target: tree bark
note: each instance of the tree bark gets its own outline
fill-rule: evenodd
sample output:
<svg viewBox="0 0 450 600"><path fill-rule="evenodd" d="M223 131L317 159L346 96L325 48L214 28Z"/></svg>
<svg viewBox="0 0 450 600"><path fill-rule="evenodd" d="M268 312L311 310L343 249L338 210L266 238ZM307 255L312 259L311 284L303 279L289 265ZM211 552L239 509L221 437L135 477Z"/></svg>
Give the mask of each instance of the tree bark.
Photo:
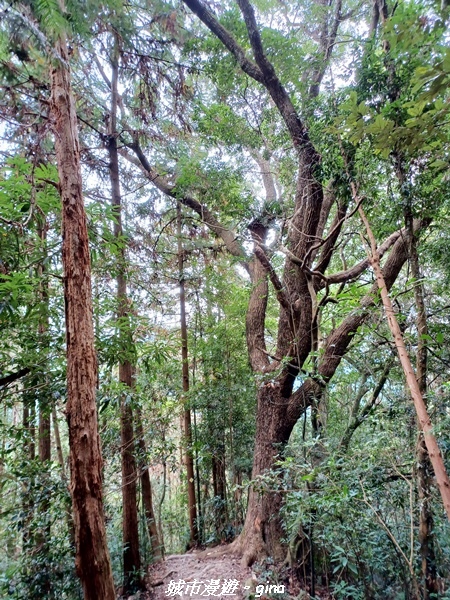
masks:
<svg viewBox="0 0 450 600"><path fill-rule="evenodd" d="M73 504L76 550L76 569L82 583L85 600L115 600L115 592L106 536L103 508L102 481L102 458L97 419L96 398L97 369L92 318L91 273L87 226L83 200L79 145L75 104L71 86L68 49L65 37L61 36L56 43L56 51L60 58L54 62L51 71L51 105L62 207L64 285L66 324L67 370L67 416L69 432L71 476L71 492Z"/></svg>
<svg viewBox="0 0 450 600"><path fill-rule="evenodd" d="M51 449L50 426L50 417L46 414L47 408L40 406L39 413L39 457L42 462L47 461L51 459Z"/></svg>
<svg viewBox="0 0 450 600"><path fill-rule="evenodd" d="M277 459L282 458L284 446L288 440L289 434L284 428L283 415L285 411L286 399L282 397L280 383L267 383L258 390L258 399L255 444L252 478L253 484L250 489L248 506L243 530L239 537L234 544L236 551L242 555L244 564L250 565L262 556L269 555L277 562L284 559L286 550L282 541L284 534L280 514L283 499L282 494L271 486L263 483L260 477L268 474L274 466Z"/></svg>
<svg viewBox="0 0 450 600"><path fill-rule="evenodd" d="M130 361L123 361L119 366L119 381L125 388L129 388L130 392L122 391L120 400L121 424L121 450L122 472L122 506L123 562L124 568L123 593L132 593L142 587L140 568L139 538L137 504L137 473L134 446L135 446L132 409L130 403L130 393L134 385L134 370Z"/></svg>

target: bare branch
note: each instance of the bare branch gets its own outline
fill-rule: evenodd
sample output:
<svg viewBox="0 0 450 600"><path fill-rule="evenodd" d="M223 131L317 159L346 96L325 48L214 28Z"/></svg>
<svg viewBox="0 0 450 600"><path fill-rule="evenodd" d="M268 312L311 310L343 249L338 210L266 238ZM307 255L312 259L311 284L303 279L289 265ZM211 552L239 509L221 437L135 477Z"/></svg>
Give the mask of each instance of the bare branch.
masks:
<svg viewBox="0 0 450 600"><path fill-rule="evenodd" d="M261 83L264 81L263 75L257 65L247 58L244 51L232 35L221 25L213 14L203 3L198 0L182 0L198 17L218 38L227 48L233 55L243 71L253 79Z"/></svg>
<svg viewBox="0 0 450 600"><path fill-rule="evenodd" d="M325 276L317 267L314 271L304 266L304 261L299 259L287 248L283 246L279 249L294 262L307 272L309 275L319 277L322 281L320 287L324 287L325 283L329 285L348 282L354 280L358 277L370 266L370 262L369 258L364 259L349 269L333 274ZM390 235L382 244L378 250L380 258L395 244L400 237L404 237L406 231L403 227L402 229ZM335 232L335 228L330 234L331 235Z"/></svg>
<svg viewBox="0 0 450 600"><path fill-rule="evenodd" d="M352 410L350 422L345 431L340 443L340 448L346 453L352 437L357 428L365 421L374 408L386 382L390 371L392 367L392 361L388 361L384 368L381 376L374 389L370 398L363 407L361 411L359 410L362 399L369 389L365 384L367 380L367 374L365 374L362 384L354 402Z"/></svg>
<svg viewBox="0 0 450 600"><path fill-rule="evenodd" d="M111 81L106 74L100 61L97 56L95 52L93 54L92 52L92 57L103 79L110 91L112 86Z"/></svg>
<svg viewBox="0 0 450 600"><path fill-rule="evenodd" d="M333 274L327 275L326 279L330 285L332 284L351 281L355 279L365 271L370 265L370 261L368 257L347 270ZM403 227L402 229L391 234L381 245L378 250L380 258L400 239L404 237L406 231ZM313 272L315 275L316 271Z"/></svg>
<svg viewBox="0 0 450 600"><path fill-rule="evenodd" d="M322 27L322 31L320 37L320 42L322 53L321 63L313 74L312 79L313 81L310 87L309 92L310 97L313 98L317 97L319 93L321 83L326 71L336 39L339 26L343 19L341 12L342 6L342 0L337 0L330 32L328 34L328 15L323 16L324 21Z"/></svg>
<svg viewBox="0 0 450 600"><path fill-rule="evenodd" d="M265 252L261 245L255 245L254 251L255 255L264 267L268 274L276 293L277 299L281 306L287 311L291 311L291 303L286 295L286 291L283 286L277 274Z"/></svg>
<svg viewBox="0 0 450 600"><path fill-rule="evenodd" d="M261 83L263 83L276 105L287 127L294 145L298 149L303 149L308 148L311 153L311 157L317 165L320 161L320 157L314 148L309 138L307 130L284 87L281 83L272 64L265 55L255 16L253 7L248 0L237 0L244 18L255 59L262 75Z"/></svg>
<svg viewBox="0 0 450 600"><path fill-rule="evenodd" d="M324 234L325 228L330 212L335 201L335 197L333 189L333 183L331 182L324 190L324 195L318 224L317 228L316 233L317 238L321 238ZM314 248L310 253L310 259L312 263L315 259L319 248ZM334 222L332 226L333 228Z"/></svg>
<svg viewBox="0 0 450 600"><path fill-rule="evenodd" d="M335 247L345 221L348 208L348 203L340 203L338 206L335 216L331 225L330 232L326 239L319 256L319 261L314 270L324 273L328 267L334 253Z"/></svg>

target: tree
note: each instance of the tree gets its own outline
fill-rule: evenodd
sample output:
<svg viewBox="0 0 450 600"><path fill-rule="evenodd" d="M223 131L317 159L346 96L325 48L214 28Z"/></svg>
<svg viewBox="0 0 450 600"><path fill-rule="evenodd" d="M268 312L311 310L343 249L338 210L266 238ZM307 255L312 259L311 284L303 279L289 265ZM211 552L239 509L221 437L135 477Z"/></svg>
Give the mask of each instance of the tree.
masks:
<svg viewBox="0 0 450 600"><path fill-rule="evenodd" d="M188 500L188 507L190 534L190 545L195 546L198 542L199 538L197 520L197 511L195 487L194 464L192 446L192 436L191 409L188 403L187 395L190 388L189 381L188 334L186 314L186 296L184 266L184 251L181 238L182 228L182 223L181 206L177 202L177 226L178 248L178 265L180 292L180 314L181 336L182 375L183 405L184 403L182 422L183 426L184 442L186 446L184 453L184 460L186 468Z"/></svg>
<svg viewBox="0 0 450 600"><path fill-rule="evenodd" d="M327 279L323 274L330 262L335 244L345 219L347 204L342 204L330 228L331 232L322 247L318 265L313 268L312 261L321 245L313 241L322 235L334 198L330 193L324 203L323 183L319 181L320 156L311 139L309 133L264 51L253 8L248 2L239 2L256 62L249 60L244 50L203 4L195 1L186 3L223 43L228 49L246 74L266 88L285 123L298 157L297 190L295 196L294 215L291 220L288 234L287 255L282 283L272 265L264 246L269 228L260 216L254 219L250 228L254 244L255 257L250 271L254 287L247 314L247 338L250 361L255 372L263 375L258 395L257 429L253 473L254 480L272 468L282 445L286 443L298 418L308 406L320 396L323 384L332 377L351 339L365 318L352 314L330 338L314 377L307 379L297 391L293 391L296 378L310 353L316 350L317 293ZM277 516L281 503L281 494L268 492L261 497L252 489L244 530L238 543L250 562L265 551L279 559L283 555L281 521ZM271 278L280 306L280 315L276 360L270 361L264 338L264 325L267 302L267 278ZM222 238L231 253L244 259L245 255L234 234L221 225L205 206L186 196L179 200L197 211L212 230ZM149 164L138 145L134 144L133 149L149 177L164 193L175 194ZM394 249L388 267L393 269L388 278L391 285L406 259L401 241ZM345 281L368 267L366 262L357 268L357 273L338 274L338 280ZM365 313L374 300L371 295L364 300ZM389 239L386 250L396 241L396 237ZM335 19L340 20L341 16L339 8Z"/></svg>
<svg viewBox="0 0 450 600"><path fill-rule="evenodd" d="M443 224L448 222L448 57L446 25L432 2L361 5L351 0L324 2L225 2L211 10L200 0L185 0L201 19L165 3L110 5L87 20L83 36L72 36L70 56L53 42L70 23L77 29L77 8L64 15L48 1L35 3L39 29L27 4L16 20L39 36L38 48L0 24L1 113L7 121L0 135L8 140L5 151L22 170L5 160L0 177L0 319L6 324L0 359L5 365L0 376L0 491L6 507L0 514L0 539L8 547L3 587L15 583L11 565L24 565L18 597L36 572L39 535L52 518L52 539L61 539L66 524L56 494L48 496L36 447L37 408L64 397L62 283L67 287L69 342L75 337L74 318L84 326L86 352L69 345L71 444L76 446L80 413L99 410L103 446L106 513L115 575L131 593L134 576L164 540L168 553L181 551L195 534L195 495L200 540L221 543L240 533L230 550L241 553L248 563L270 554L276 561L286 556L311 596L321 581L336 598L433 595L448 575L448 535L423 443L415 460L416 425L382 307L375 269L393 303L407 355L417 354L417 377L433 418L433 431L445 462L449 458L445 432L448 428L448 241ZM41 204L41 190L61 191L54 174L42 168L54 158L50 130L58 125L58 159L66 165L77 199L64 195L65 268L78 290L61 278L59 223ZM49 82L42 47L70 81L78 115L48 110ZM183 474L178 416L182 398L187 422L188 487ZM99 376L95 377L92 326L89 322L89 267L94 275L94 324ZM152 552L145 534L138 540L137 485L140 481ZM73 373L85 367L89 392L74 401ZM367 216L373 236L373 256L368 257L358 211ZM46 258L37 230L43 216L49 223ZM61 149L68 117L80 136ZM68 246L79 223L77 238L81 251L76 265ZM101 485L97 451L89 459L95 486ZM86 207L81 204L79 167L84 168ZM54 464L49 463L48 485L56 490ZM67 448L67 433L63 425L58 445ZM48 546L49 565L58 550ZM184 313L180 345L179 307ZM48 289L37 281L38 266ZM98 450L94 427L88 434ZM21 501L29 483L30 501ZM155 512L149 474L153 476Z"/></svg>
<svg viewBox="0 0 450 600"><path fill-rule="evenodd" d="M106 600L116 598L106 538L103 509L102 486L102 459L97 419L96 394L97 375L92 313L89 243L83 199L76 108L71 86L68 45L65 33L61 33L56 37L54 48L57 55L51 69L51 104L62 208L63 240L64 291L66 314L67 380L68 401L66 410L69 428L71 477L71 491L73 504L76 550L76 568L87 600L101 597ZM63 15L66 10L61 6Z"/></svg>
<svg viewBox="0 0 450 600"><path fill-rule="evenodd" d="M118 86L120 50L119 41L115 34L112 51L111 62L112 75L110 84L111 92L111 108L107 141L114 222L114 235L117 246L117 294L119 338L119 380L124 388L121 394L120 404L121 418L122 489L123 515L123 537L124 593L131 593L141 586L137 499L137 472L135 454L135 442L133 422L132 393L134 386L135 368L132 361L134 348L129 319L129 302L127 294L126 259L125 251L126 247L123 236L119 162L117 147L117 112L119 100Z"/></svg>
<svg viewBox="0 0 450 600"><path fill-rule="evenodd" d="M245 0L238 1L246 28L254 60L249 59L245 50L205 5L196 0L186 0L186 4L225 46L247 76L265 87L285 124L298 158L297 184L293 214L290 220L286 245L283 249L286 256L282 281L271 264L265 242L269 227L258 217L251 224L255 258L251 274L254 287L247 315L247 337L250 361L254 370L263 376L258 395L257 430L253 474L255 480L273 467L281 448L287 441L298 419L309 406L319 402L325 386L334 374L352 339L369 314L376 299L375 289L362 299L360 308L348 315L328 337L312 373L294 391L294 385L309 356L317 352L317 321L320 307L317 296L325 287L327 291L321 302L325 302L330 284L347 282L357 277L370 265L365 259L353 268L337 274L325 275L348 213L348 196L340 201L325 238L321 239L336 198L333 182L328 188L320 172L322 159L290 96L281 82L265 50L253 7ZM236 545L250 562L265 551L280 559L284 551L280 542L283 535L279 514L282 498L276 491L260 495L252 489L244 530ZM277 347L271 362L264 339L264 321L267 304L266 278L271 280L280 305ZM407 249L399 232L393 232L380 247L381 254L392 248L384 268L384 276L388 290L392 286L407 258ZM236 235L220 224L207 208L186 195L180 201L197 211L212 230L221 237L231 253L246 259L243 250L236 242ZM320 46L320 73L315 76L309 97L314 100L331 55L330 48L334 45L339 25L343 19L342 6L337 4L333 26L325 41ZM148 177L163 191L171 195L175 192L151 166L136 142L131 146Z"/></svg>

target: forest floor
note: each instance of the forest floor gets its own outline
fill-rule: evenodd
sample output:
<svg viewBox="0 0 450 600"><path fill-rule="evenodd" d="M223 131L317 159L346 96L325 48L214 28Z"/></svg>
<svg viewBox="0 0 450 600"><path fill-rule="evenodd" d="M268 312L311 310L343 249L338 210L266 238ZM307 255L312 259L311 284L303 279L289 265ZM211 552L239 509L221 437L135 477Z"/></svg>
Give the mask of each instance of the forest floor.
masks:
<svg viewBox="0 0 450 600"><path fill-rule="evenodd" d="M301 590L301 586L285 573L276 573L271 566L254 565L252 569L243 567L239 558L219 548L201 551L191 551L185 554L167 556L165 560L152 566L149 571L147 579L147 593L140 599L159 600L167 600L171 598L177 600L201 600L217 598L221 600L285 600L293 598L297 600L310 599L309 594ZM270 589L271 585L283 580L287 585ZM330 597L326 594L317 596L324 600Z"/></svg>
<svg viewBox="0 0 450 600"><path fill-rule="evenodd" d="M151 567L148 578L148 587L151 591L151 600L166 600L170 598L194 599L203 600L216 597L222 600L243 600L249 597L255 591L256 577L249 568L241 567L239 558L226 554L203 551L204 552L191 552L181 555L168 555L164 561Z"/></svg>

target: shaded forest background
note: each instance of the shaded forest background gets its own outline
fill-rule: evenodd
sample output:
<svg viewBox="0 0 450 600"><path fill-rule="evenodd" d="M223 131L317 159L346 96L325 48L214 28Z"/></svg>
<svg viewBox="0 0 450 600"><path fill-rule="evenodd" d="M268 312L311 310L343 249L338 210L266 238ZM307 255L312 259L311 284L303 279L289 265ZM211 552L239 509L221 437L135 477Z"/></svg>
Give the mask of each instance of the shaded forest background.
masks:
<svg viewBox="0 0 450 600"><path fill-rule="evenodd" d="M141 590L147 565L192 547L233 542L231 549L270 580L296 579L304 590L338 599L450 599L450 529L377 286L369 237L373 233L389 293L445 465L449 465L450 389L449 80L448 7L434 2L328 0L209 2L67 1L0 2L0 549L0 597L13 598L109 598ZM106 566L90 579L83 531L93 497L97 504L92 534ZM91 448L98 486L82 484L83 469L76 466ZM88 254L68 249L69 237L79 243L81 227L72 235L71 224L86 224ZM371 233L361 221L361 209L370 223ZM69 348L79 343L76 362ZM96 412L102 457L98 453Z"/></svg>

